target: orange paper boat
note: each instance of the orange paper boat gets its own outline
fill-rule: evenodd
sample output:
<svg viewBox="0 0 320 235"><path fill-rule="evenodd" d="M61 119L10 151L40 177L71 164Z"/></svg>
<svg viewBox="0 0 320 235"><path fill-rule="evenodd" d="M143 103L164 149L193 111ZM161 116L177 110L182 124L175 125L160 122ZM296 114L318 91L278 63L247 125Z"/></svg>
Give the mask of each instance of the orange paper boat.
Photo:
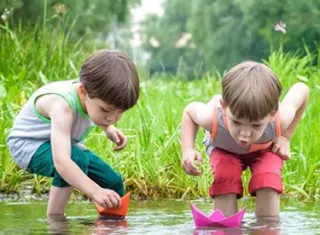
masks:
<svg viewBox="0 0 320 235"><path fill-rule="evenodd" d="M130 199L130 192L126 194L122 197L122 206L119 208L104 208L99 205L95 202L94 203L95 206L98 213L103 216L125 216L127 215Z"/></svg>

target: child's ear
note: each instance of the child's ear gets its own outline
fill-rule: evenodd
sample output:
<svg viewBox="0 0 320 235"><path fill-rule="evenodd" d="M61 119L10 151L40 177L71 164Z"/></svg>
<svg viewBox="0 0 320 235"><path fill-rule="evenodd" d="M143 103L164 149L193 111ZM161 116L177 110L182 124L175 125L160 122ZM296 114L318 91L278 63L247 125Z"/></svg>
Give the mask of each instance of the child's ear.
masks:
<svg viewBox="0 0 320 235"><path fill-rule="evenodd" d="M269 118L270 116L269 122L273 121L273 119L274 121L277 113L277 111L274 111L270 114Z"/></svg>
<svg viewBox="0 0 320 235"><path fill-rule="evenodd" d="M220 98L220 103L222 110L223 115L226 115L226 110L227 106L223 100L221 99Z"/></svg>
<svg viewBox="0 0 320 235"><path fill-rule="evenodd" d="M81 100L84 99L88 98L87 97L87 93L88 94L86 89L84 85L81 83L80 82L79 89L79 95Z"/></svg>

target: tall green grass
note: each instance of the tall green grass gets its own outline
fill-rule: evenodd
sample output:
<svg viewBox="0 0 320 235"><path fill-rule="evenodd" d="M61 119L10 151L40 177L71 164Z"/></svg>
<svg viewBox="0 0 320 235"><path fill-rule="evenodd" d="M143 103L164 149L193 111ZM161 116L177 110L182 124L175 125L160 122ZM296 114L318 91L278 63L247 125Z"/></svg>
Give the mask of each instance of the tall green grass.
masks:
<svg viewBox="0 0 320 235"><path fill-rule="evenodd" d="M205 75L200 79L189 82L169 76L160 76L151 80L141 74L141 97L137 105L126 113L117 126L123 130L128 137L128 145L126 149L120 152L112 152L112 144L108 141L103 133L97 130L87 138L87 145L123 175L127 189L133 191L139 198L151 197L169 197L182 198L208 196L208 189L212 180L212 174L201 143L203 136L202 131L197 137L197 147L203 155L205 160L202 170L203 174L198 177L192 177L185 174L181 167L180 126L182 111L189 102L197 100L206 102L216 93L220 92L219 78ZM1 29L0 42L0 118L0 191L18 191L25 185L33 185L35 192L39 192L50 187L50 180L29 174L16 167L11 158L5 144L5 139L14 118L19 109L35 89L50 81L74 78L78 76L78 69L84 59L91 51L83 48L80 44L70 43L65 33L53 30L43 31L38 28L31 30L19 28L12 30L4 25ZM285 91L295 82L302 80L310 85L311 91L310 103L291 142L292 159L286 162L283 172L283 176L286 193L307 199L320 197L320 158L317 153L319 144L320 128L319 120L320 108L318 99L320 90L320 64L314 64L314 59L311 53L304 57L299 57L293 54L286 54L275 52L265 61L274 70L281 80ZM247 171L244 175L244 183L248 184L249 174Z"/></svg>
<svg viewBox="0 0 320 235"><path fill-rule="evenodd" d="M58 25L50 30L42 30L41 24L32 28L20 25L14 29L10 29L8 25L0 25L0 120L1 118L0 127L1 132L0 137L0 190L11 191L15 191L20 188L24 184L26 179L30 179L30 175L25 174L14 165L8 153L5 143L5 139L14 118L21 107L27 100L31 93L40 86L50 81L64 79L70 79L78 76L78 69L87 54L80 45L80 41L77 43L70 43L68 37L68 33Z"/></svg>

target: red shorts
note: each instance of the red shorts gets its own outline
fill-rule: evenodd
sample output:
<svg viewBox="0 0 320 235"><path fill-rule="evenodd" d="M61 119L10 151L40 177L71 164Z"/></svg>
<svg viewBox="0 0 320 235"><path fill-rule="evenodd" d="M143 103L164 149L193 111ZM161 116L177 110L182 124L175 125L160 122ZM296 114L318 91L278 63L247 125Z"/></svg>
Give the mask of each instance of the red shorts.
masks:
<svg viewBox="0 0 320 235"><path fill-rule="evenodd" d="M249 185L249 191L251 195L255 196L256 190L263 188L272 188L281 194L283 191L283 187L281 173L283 162L282 158L275 154L269 151L251 153L244 155L239 155L228 152L218 148L216 148L211 152L210 159L211 168L213 172L214 180L210 188L210 196L213 197L217 195L228 194L233 193L237 194L237 198L241 198L243 194L243 187L241 177L242 171L249 167L252 174Z"/></svg>

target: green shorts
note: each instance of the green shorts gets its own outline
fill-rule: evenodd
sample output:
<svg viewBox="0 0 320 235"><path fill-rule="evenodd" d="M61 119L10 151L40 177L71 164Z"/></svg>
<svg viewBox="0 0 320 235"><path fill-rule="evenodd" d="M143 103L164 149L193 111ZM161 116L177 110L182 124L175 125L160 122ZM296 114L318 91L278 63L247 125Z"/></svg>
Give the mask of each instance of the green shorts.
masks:
<svg viewBox="0 0 320 235"><path fill-rule="evenodd" d="M123 181L121 175L115 171L106 163L97 156L88 150L83 150L76 146L72 145L71 150L71 158L87 176L95 182L101 187L111 189L117 192L120 196L124 196L124 190ZM27 170L31 173L44 176L53 177L52 185L58 187L67 187L71 186L59 175L54 166L52 153L51 148L51 144L49 140L40 146L35 153L32 158Z"/></svg>

